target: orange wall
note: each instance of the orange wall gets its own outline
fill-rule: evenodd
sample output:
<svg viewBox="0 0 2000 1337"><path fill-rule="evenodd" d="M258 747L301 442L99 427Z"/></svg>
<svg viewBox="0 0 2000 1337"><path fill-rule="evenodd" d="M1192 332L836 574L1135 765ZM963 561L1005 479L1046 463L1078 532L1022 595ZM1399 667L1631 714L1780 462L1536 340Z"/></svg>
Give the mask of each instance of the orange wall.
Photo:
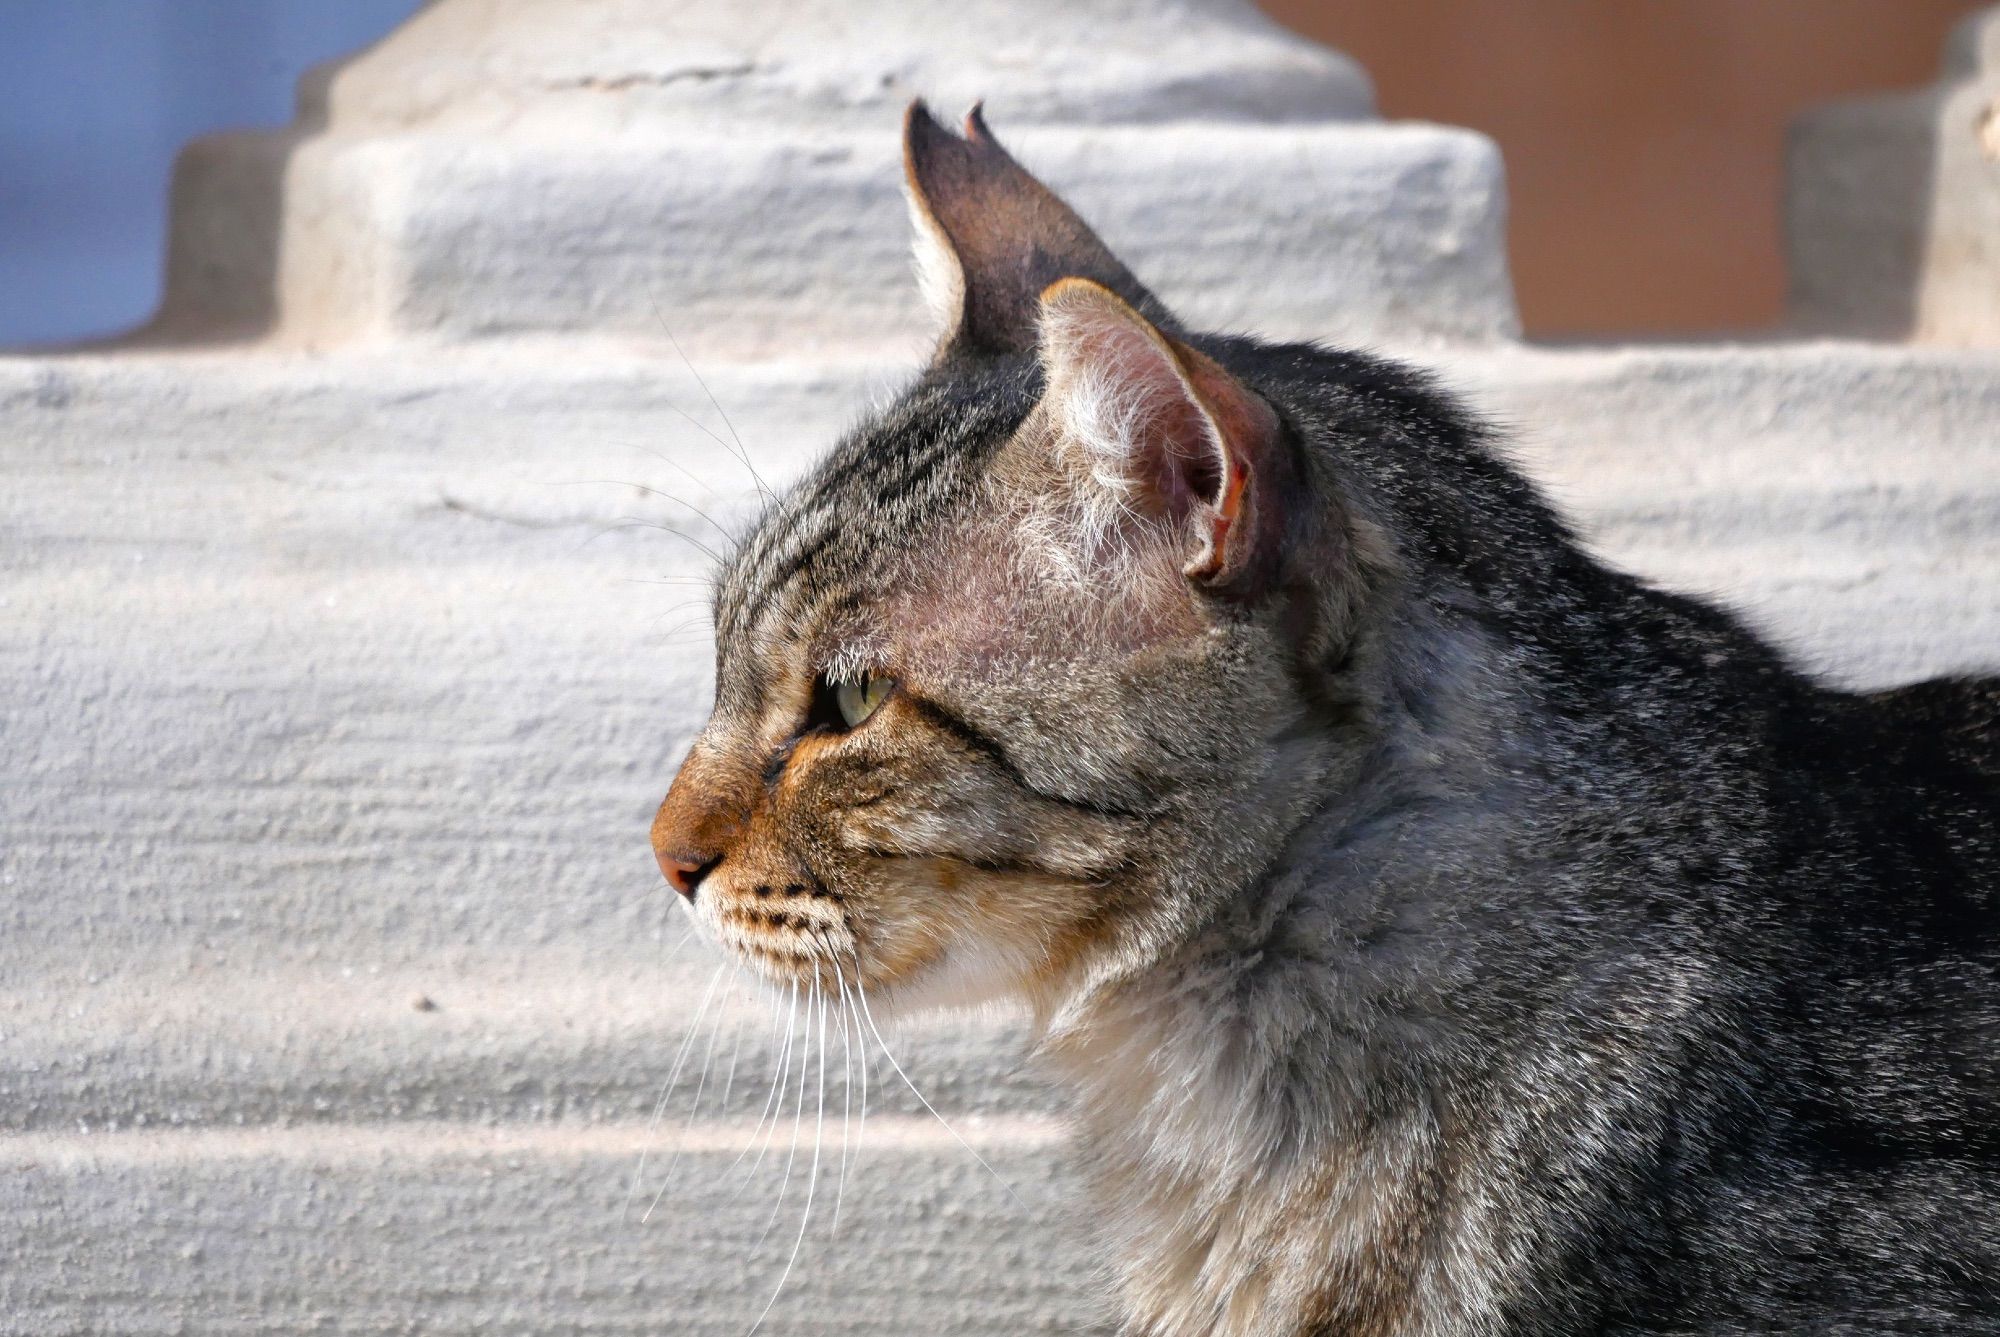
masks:
<svg viewBox="0 0 2000 1337"><path fill-rule="evenodd" d="M1765 327L1780 319L1785 291L1779 216L1783 128L1798 111L1817 102L1857 93L1929 83L1950 23L1985 0L1260 0L1279 21L1357 57L1374 78L1383 115L1471 126L1493 136L1505 153L1512 205L1510 251L1524 321L1531 335L1668 334Z"/></svg>

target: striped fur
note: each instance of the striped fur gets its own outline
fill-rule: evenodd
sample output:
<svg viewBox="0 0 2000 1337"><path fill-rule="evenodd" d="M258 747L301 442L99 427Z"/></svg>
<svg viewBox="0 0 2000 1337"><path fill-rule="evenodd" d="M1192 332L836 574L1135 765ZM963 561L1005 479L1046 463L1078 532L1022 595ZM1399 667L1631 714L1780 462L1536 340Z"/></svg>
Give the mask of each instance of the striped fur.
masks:
<svg viewBox="0 0 2000 1337"><path fill-rule="evenodd" d="M1126 490L1127 469L1171 467L1133 413L1080 407L1164 393L1158 364L1078 365L1089 344L945 355L768 513L718 584L716 710L654 828L663 850L691 841L716 862L694 898L705 924L775 980L864 981L876 1001L903 1009L1018 998L1037 1019L1036 1061L1070 1100L1096 1222L1130 1337L2000 1333L2000 684L1962 680L1862 698L1815 684L1725 613L1598 565L1467 415L1414 372L1349 353L1161 330L1162 347L1267 405L1277 429L1247 494L1275 554L1253 583L1221 589L1186 574L1190 547L1225 499L1197 496L1176 511ZM876 715L851 731L812 726L820 685L870 673L898 684Z"/></svg>

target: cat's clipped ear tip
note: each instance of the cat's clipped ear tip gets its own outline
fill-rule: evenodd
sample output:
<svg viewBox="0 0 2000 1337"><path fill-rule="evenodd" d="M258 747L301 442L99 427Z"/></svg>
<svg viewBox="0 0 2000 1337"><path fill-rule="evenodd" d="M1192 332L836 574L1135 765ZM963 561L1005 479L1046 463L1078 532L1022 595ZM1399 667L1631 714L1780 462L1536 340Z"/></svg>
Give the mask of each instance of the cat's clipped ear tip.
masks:
<svg viewBox="0 0 2000 1337"><path fill-rule="evenodd" d="M933 141L941 137L962 139L975 145L997 147L997 142L985 120L983 99L975 101L964 115L961 131L955 136L936 117L922 97L912 99L905 109L903 121L904 137L906 148L921 142Z"/></svg>
<svg viewBox="0 0 2000 1337"><path fill-rule="evenodd" d="M912 100L906 108L903 121L903 153L906 182L915 194L926 197L934 190L946 188L946 183L965 174L978 157L971 150L998 146L984 132L982 121L978 134L970 131L963 138L937 119L925 100L920 97ZM972 126L978 110L976 106L967 119L968 128Z"/></svg>

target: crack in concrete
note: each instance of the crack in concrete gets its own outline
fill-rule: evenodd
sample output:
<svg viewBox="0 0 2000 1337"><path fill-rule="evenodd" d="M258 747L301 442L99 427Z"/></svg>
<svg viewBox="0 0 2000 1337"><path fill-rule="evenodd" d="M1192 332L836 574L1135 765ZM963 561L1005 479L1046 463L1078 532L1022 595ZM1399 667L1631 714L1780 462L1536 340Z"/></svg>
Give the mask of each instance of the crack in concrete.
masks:
<svg viewBox="0 0 2000 1337"><path fill-rule="evenodd" d="M707 83L722 79L739 78L758 72L761 67L757 61L744 61L728 65L694 66L664 72L636 73L608 77L591 75L549 82L546 86L557 91L580 89L603 92L621 92L637 87L664 87L679 83Z"/></svg>
<svg viewBox="0 0 2000 1337"><path fill-rule="evenodd" d="M448 493L440 493L437 509L514 527L536 530L551 530L576 527L599 522L570 519L541 519L510 514L469 502Z"/></svg>

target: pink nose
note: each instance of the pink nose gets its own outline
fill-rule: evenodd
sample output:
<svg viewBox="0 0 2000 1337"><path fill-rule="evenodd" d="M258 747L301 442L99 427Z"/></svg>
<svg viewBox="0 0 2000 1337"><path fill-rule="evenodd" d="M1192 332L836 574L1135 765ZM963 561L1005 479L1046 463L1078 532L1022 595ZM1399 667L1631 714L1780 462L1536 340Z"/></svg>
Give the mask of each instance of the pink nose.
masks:
<svg viewBox="0 0 2000 1337"><path fill-rule="evenodd" d="M656 859L666 879L680 894L691 902L694 898L699 884L721 859L715 858L704 861L680 852L656 851Z"/></svg>

